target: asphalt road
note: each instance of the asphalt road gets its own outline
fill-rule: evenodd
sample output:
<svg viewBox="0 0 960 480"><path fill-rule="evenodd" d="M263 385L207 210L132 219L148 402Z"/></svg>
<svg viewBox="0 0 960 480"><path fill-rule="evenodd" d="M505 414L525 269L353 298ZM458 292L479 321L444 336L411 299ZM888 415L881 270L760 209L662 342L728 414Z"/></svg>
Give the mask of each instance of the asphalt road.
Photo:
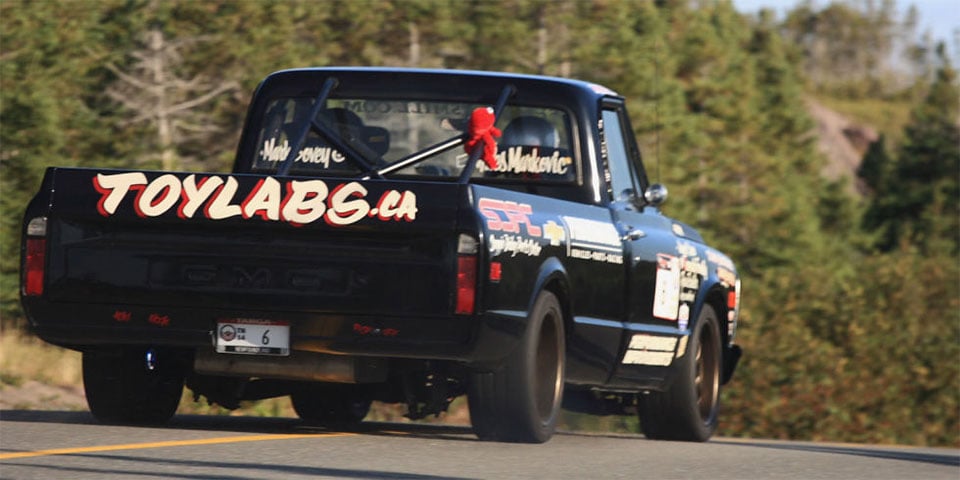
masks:
<svg viewBox="0 0 960 480"><path fill-rule="evenodd" d="M199 416L177 416L167 427L153 428L106 426L96 424L88 412L72 412L0 410L0 479L150 479L286 479L311 478L382 479L594 479L598 478L683 479L960 479L960 450L873 446L717 438L705 444L648 441L641 436L560 433L544 446L478 442L467 427L433 426L409 424L365 424L354 432L337 432L303 426L294 419Z"/></svg>

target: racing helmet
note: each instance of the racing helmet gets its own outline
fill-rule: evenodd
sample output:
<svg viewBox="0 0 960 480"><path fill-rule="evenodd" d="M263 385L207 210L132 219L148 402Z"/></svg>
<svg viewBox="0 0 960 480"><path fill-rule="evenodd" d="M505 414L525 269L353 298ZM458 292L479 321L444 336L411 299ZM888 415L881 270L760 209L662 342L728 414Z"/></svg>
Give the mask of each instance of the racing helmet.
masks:
<svg viewBox="0 0 960 480"><path fill-rule="evenodd" d="M518 145L527 146L533 146L549 148L559 148L560 144L559 134L552 124L546 120L538 117L528 116L520 116L515 118L504 128L500 144L506 146L514 146Z"/></svg>

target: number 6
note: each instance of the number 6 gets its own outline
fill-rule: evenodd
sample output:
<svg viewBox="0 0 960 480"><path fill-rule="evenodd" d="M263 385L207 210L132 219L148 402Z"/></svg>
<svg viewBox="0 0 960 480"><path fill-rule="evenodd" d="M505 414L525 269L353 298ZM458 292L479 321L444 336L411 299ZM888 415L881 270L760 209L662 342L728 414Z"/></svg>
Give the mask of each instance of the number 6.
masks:
<svg viewBox="0 0 960 480"><path fill-rule="evenodd" d="M269 329L264 332L262 337L261 339L262 345L269 345L270 340L268 336L268 334L270 330Z"/></svg>

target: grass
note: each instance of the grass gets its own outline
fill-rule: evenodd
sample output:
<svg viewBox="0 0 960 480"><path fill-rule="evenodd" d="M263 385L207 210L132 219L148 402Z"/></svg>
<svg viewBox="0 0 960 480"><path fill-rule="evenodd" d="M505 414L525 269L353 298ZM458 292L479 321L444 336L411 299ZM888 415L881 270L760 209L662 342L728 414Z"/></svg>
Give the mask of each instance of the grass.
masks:
<svg viewBox="0 0 960 480"><path fill-rule="evenodd" d="M0 333L0 384L18 386L29 379L48 384L60 386L77 386L82 384L81 356L79 352L52 346L17 329L5 328Z"/></svg>

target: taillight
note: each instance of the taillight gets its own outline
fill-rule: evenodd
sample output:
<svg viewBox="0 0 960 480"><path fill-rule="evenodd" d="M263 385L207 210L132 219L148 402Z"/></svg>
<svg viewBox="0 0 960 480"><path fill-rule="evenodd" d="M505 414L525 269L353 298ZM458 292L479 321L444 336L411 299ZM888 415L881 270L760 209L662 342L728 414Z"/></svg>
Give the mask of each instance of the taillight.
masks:
<svg viewBox="0 0 960 480"><path fill-rule="evenodd" d="M42 295L44 286L44 279L46 244L46 218L42 217L31 219L27 226L26 251L26 256L24 264L24 294L32 296Z"/></svg>
<svg viewBox="0 0 960 480"><path fill-rule="evenodd" d="M476 239L471 236L464 234L460 234L458 241L457 274L457 289L455 311L456 314L470 314L474 313L475 307L476 287L477 279L477 263L478 243Z"/></svg>

